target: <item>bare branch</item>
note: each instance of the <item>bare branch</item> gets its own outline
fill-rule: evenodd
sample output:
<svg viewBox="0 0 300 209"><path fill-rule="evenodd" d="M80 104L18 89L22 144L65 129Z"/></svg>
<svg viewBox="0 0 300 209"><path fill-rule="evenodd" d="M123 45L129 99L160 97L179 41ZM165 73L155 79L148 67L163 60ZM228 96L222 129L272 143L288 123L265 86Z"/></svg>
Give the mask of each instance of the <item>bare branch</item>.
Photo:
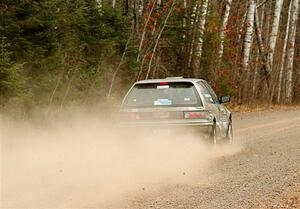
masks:
<svg viewBox="0 0 300 209"><path fill-rule="evenodd" d="M264 0L258 4L256 8L258 9L259 8L265 4L268 0Z"/></svg>
<svg viewBox="0 0 300 209"><path fill-rule="evenodd" d="M151 67L151 66L153 59L155 53L160 39L163 31L164 31L165 28L168 20L174 8L174 7L176 0L173 0L171 7L167 15L163 24L163 26L159 33L158 37L157 37L156 41L151 57L148 67L147 73L146 75L146 79L148 79Z"/></svg>

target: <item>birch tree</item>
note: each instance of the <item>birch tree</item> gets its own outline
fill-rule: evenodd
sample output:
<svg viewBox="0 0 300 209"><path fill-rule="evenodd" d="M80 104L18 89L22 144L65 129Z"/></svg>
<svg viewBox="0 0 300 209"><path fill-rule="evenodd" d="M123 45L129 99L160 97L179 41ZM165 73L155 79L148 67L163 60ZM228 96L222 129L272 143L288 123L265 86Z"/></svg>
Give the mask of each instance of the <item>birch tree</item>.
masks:
<svg viewBox="0 0 300 209"><path fill-rule="evenodd" d="M263 58L264 60L265 52L265 51L262 39L262 34L261 30L259 17L258 15L258 11L259 10L255 9L255 17L254 15L255 21L254 20L255 25L255 29L257 41L257 43L260 54Z"/></svg>
<svg viewBox="0 0 300 209"><path fill-rule="evenodd" d="M250 0L248 9L247 18L247 25L246 32L244 40L244 44L242 68L242 74L240 83L239 102L240 103L242 102L243 98L245 98L247 94L247 84L249 76L249 64L251 49L252 44L253 40L254 19L255 14L256 4L254 0Z"/></svg>
<svg viewBox="0 0 300 209"><path fill-rule="evenodd" d="M290 46L289 47L287 53L287 72L286 91L286 101L287 103L291 103L292 102L293 90L293 63L294 59L295 43L296 33L297 27L297 23L299 12L299 0L292 0L292 5L291 18L289 35L288 40Z"/></svg>
<svg viewBox="0 0 300 209"><path fill-rule="evenodd" d="M262 37L262 33L261 28L262 28L260 22L258 14L258 8L259 7L255 8L255 12L254 21L256 37L259 54L263 64L262 72L260 74L264 76L261 79L260 77L260 82L261 82L266 78L265 76L269 74L270 74L271 68L270 70L270 65L267 59L267 54L266 54L264 45Z"/></svg>
<svg viewBox="0 0 300 209"><path fill-rule="evenodd" d="M262 58L263 63L265 64L267 63L266 60L264 47L262 39L261 29L260 22L258 14L258 10L256 7L255 12L255 14L254 21L256 37L258 49L257 48L256 53L255 70L253 80L253 84L252 92L254 97L256 94L256 89L258 70L258 64L259 58Z"/></svg>
<svg viewBox="0 0 300 209"><path fill-rule="evenodd" d="M203 36L205 28L206 19L208 7L208 0L204 0L199 11L200 12L198 16L199 17L197 35L198 35L198 39L195 48L195 52L193 70L194 77L199 77L200 75L200 64L202 52L203 42Z"/></svg>
<svg viewBox="0 0 300 209"><path fill-rule="evenodd" d="M231 6L232 0L226 0L225 12L223 18L221 27L220 32L220 40L221 40L219 52L218 51L219 55L219 59L221 59L223 55L224 49L224 44L225 34L228 22Z"/></svg>
<svg viewBox="0 0 300 209"><path fill-rule="evenodd" d="M196 29L195 25L196 25L198 21L197 20L197 14L196 14L199 2L197 1L196 1L193 6L192 9L192 13L190 19L190 35L189 33L190 38L190 42L188 52L189 53L188 60L188 68L190 68L192 63L192 59L194 51L195 33L196 32L195 27Z"/></svg>
<svg viewBox="0 0 300 209"><path fill-rule="evenodd" d="M278 33L280 20L282 8L283 2L283 0L276 0L274 15L274 16L271 33L270 35L269 44L268 61L270 67L270 71L272 71L273 66L273 62L274 52L276 44Z"/></svg>
<svg viewBox="0 0 300 209"><path fill-rule="evenodd" d="M250 57L251 47L253 40L253 36L254 20L255 10L256 4L254 0L251 0L249 5L247 17L247 25L246 32L244 40L243 64L243 68L244 72L247 72L249 69L249 63Z"/></svg>
<svg viewBox="0 0 300 209"><path fill-rule="evenodd" d="M291 0L289 5L287 21L285 31L285 35L283 47L282 51L280 67L278 83L277 104L278 103L280 103L282 88L283 73L285 64L286 53L288 40L290 25L291 12L293 1L294 0Z"/></svg>

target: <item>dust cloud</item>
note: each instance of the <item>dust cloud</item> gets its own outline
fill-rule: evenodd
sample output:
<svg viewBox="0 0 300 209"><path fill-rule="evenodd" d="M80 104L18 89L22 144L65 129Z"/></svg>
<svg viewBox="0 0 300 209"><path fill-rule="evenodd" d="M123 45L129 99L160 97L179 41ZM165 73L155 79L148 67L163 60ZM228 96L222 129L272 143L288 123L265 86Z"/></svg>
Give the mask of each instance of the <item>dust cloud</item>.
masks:
<svg viewBox="0 0 300 209"><path fill-rule="evenodd" d="M61 117L45 122L36 123L14 120L6 118L0 118L1 172L1 189L0 208L112 208L127 201L128 196L149 191L154 187L158 188L170 183L189 183L197 181L201 178L197 172L202 169L209 169L209 163L216 157L235 153L239 149L235 147L214 149L203 144L198 136L189 135L187 130L180 134L170 136L163 133L147 134L143 133L138 129L133 129L129 132L117 127L113 120L103 118L100 114L93 114L70 114L66 117Z"/></svg>

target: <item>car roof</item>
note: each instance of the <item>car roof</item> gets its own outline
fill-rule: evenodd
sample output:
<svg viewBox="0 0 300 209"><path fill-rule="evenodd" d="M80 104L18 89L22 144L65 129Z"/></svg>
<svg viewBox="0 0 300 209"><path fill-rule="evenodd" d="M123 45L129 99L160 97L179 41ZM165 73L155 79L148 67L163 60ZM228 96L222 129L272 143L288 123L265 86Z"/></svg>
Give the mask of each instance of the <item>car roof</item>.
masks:
<svg viewBox="0 0 300 209"><path fill-rule="evenodd" d="M175 77L166 77L168 78L160 79L155 79L141 80L135 83L138 84L155 83L166 82L190 82L205 81L202 79L191 78Z"/></svg>

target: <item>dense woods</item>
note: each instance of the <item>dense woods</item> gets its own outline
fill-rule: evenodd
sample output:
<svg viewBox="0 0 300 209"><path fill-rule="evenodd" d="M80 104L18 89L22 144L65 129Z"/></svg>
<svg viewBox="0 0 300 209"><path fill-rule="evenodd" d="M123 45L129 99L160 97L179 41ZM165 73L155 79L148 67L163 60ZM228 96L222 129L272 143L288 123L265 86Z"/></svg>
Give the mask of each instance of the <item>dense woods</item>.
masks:
<svg viewBox="0 0 300 209"><path fill-rule="evenodd" d="M2 107L15 106L26 108L37 106L57 105L61 107L71 103L83 103L87 104L101 101L106 98L120 96L137 80L178 76L204 78L210 82L218 94L230 94L238 104L260 103L274 103L287 104L300 102L300 35L299 0L44 0L40 1L30 0L2 0L0 4L1 14L0 39L0 103Z"/></svg>

